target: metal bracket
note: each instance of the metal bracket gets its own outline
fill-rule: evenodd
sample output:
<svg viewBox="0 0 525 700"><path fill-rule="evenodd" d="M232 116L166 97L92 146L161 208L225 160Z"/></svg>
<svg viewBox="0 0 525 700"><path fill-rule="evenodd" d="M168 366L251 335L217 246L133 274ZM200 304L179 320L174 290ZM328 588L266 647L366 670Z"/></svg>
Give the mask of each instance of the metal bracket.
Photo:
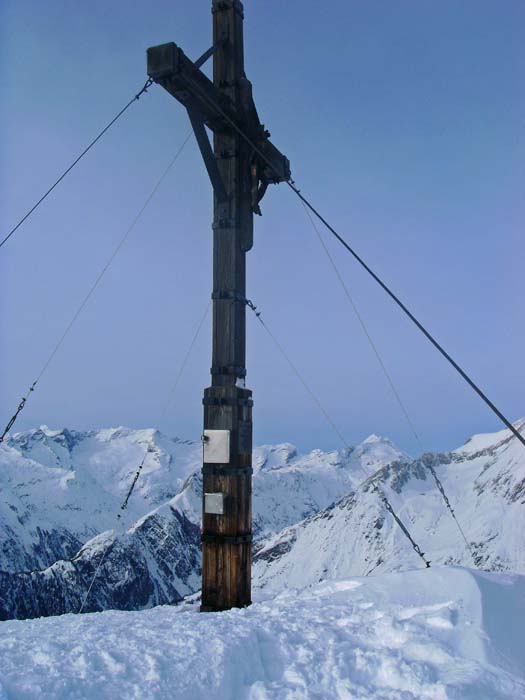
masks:
<svg viewBox="0 0 525 700"><path fill-rule="evenodd" d="M245 368L240 366L212 366L210 371L212 375L233 375L236 377L246 377L247 372Z"/></svg>
<svg viewBox="0 0 525 700"><path fill-rule="evenodd" d="M244 17L243 7L242 3L238 0L212 0L212 12L213 14L219 11L226 11L232 9L236 11L241 17Z"/></svg>
<svg viewBox="0 0 525 700"><path fill-rule="evenodd" d="M237 223L235 219L231 218L221 218L212 223L212 230L223 229L232 229L236 227Z"/></svg>
<svg viewBox="0 0 525 700"><path fill-rule="evenodd" d="M214 406L237 407L247 407L251 408L254 404L253 399L249 398L223 397L204 397L202 402L204 406Z"/></svg>
<svg viewBox="0 0 525 700"><path fill-rule="evenodd" d="M231 300L245 304L247 303L246 297L238 292L230 290L222 290L218 291L214 291L211 298L214 300Z"/></svg>
<svg viewBox="0 0 525 700"><path fill-rule="evenodd" d="M236 544L251 543L253 539L252 534L236 535L237 536L224 535L217 533L202 533L201 538L201 542L206 543L217 543Z"/></svg>
<svg viewBox="0 0 525 700"><path fill-rule="evenodd" d="M239 156L239 151L234 149L235 150L227 150L225 149L220 152L217 157L218 158L226 160L234 158Z"/></svg>
<svg viewBox="0 0 525 700"><path fill-rule="evenodd" d="M230 467L219 465L204 465L202 469L202 474L206 476L249 476L253 474L253 467Z"/></svg>

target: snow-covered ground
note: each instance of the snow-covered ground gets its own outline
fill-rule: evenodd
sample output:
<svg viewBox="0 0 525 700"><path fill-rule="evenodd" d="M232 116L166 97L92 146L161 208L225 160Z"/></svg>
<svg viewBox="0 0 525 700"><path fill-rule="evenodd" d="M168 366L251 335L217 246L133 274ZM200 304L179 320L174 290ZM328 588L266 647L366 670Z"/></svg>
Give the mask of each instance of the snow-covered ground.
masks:
<svg viewBox="0 0 525 700"><path fill-rule="evenodd" d="M525 576L509 574L485 574L459 568L436 568L380 576L322 582L302 591L288 588L271 598L261 593L250 608L219 613L197 614L197 608L186 605L158 607L138 612L116 611L0 623L0 700L151 700L522 700L525 696L525 634L522 626L525 610Z"/></svg>

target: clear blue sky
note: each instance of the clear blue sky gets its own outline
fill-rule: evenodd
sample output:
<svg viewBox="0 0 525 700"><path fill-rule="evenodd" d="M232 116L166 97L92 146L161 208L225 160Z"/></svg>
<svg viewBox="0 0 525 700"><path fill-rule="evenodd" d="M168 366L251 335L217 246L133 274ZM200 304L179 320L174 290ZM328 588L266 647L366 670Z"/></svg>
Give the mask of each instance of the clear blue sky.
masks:
<svg viewBox="0 0 525 700"><path fill-rule="evenodd" d="M246 0L245 7L246 66L261 117L279 147L289 156L295 181L512 419L524 415L525 337L523 326L524 116L525 4L520 0L439 0L376 1ZM56 358L18 423L19 430L42 424L80 428L123 425L138 427L157 425L159 412L211 292L211 190L197 149L192 140L156 196ZM2 237L58 174L145 81L145 48L174 39L194 59L210 46L211 18L208 0L140 2L3 0L0 7L2 110L1 231ZM84 294L187 133L189 121L180 105L156 86L136 104L0 252L1 333L0 416L3 425L40 368ZM285 186L272 187L263 202L263 217L256 220L255 247L249 255L248 293L349 441L360 441L372 432L386 435L411 452L418 449L298 201ZM326 238L428 450L453 448L474 432L500 429L498 421L366 274L335 243ZM255 392L255 442L291 441L305 448L338 446L337 439L260 327L248 319L248 384ZM207 324L161 430L192 439L200 436L202 388L209 382L210 330Z"/></svg>

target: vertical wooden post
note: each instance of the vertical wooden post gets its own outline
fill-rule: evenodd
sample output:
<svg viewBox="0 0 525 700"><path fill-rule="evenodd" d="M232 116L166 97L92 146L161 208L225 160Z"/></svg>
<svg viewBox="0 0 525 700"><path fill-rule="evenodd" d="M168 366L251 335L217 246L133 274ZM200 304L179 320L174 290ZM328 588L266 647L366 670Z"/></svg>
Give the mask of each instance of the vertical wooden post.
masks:
<svg viewBox="0 0 525 700"><path fill-rule="evenodd" d="M202 549L202 611L222 610L249 605L251 601L252 394L245 386L246 367L246 254L253 244L253 212L260 214L259 203L269 184L290 181L289 160L268 140L269 134L260 122L252 95L252 87L244 73L243 28L243 6L240 0L212 0L213 46L193 63L174 42L147 48L148 75L186 108L214 191L213 248L213 318L212 385L204 391L204 431ZM213 82L199 69L213 53ZM213 151L205 127L214 133Z"/></svg>
<svg viewBox="0 0 525 700"><path fill-rule="evenodd" d="M203 468L202 589L202 611L214 611L249 605L251 601L251 533L252 393L245 388L246 251L251 248L253 235L253 219L250 188L250 152L244 140L232 129L214 132L214 153L226 192L225 198L214 197L213 244L213 320L212 385L204 391L204 436L209 430L229 431L229 461L206 460L206 442ZM212 0L214 45L220 45L214 55L213 81L218 90L229 97L240 110L244 75L243 38L243 6L239 0ZM224 514L212 514L205 505L205 494L223 494Z"/></svg>

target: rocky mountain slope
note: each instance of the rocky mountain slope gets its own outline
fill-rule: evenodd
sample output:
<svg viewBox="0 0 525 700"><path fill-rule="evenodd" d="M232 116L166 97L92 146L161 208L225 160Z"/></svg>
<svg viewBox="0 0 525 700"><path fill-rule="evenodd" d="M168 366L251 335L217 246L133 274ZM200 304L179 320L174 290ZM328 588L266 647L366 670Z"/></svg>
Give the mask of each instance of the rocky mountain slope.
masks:
<svg viewBox="0 0 525 700"><path fill-rule="evenodd" d="M386 511L373 488L374 483L380 486L420 547L434 564L458 564L493 571L514 571L525 573L525 449L506 429L498 433L474 436L465 445L450 453L426 454L415 460L396 460L383 467L358 490L269 539L256 554L254 572L258 585L279 590L284 586L305 587L326 578L373 574L425 566L392 518ZM434 467L470 545L468 549L439 492L429 469L430 465ZM522 431L525 424L521 420L517 425Z"/></svg>
<svg viewBox="0 0 525 700"><path fill-rule="evenodd" d="M72 557L88 539L114 526L116 516L138 466L147 450L144 468L126 513L126 522L130 525L139 518L166 502L180 491L187 477L200 467L201 444L167 438L154 430L133 431L123 428L108 430L81 432L67 430L53 431L44 426L36 430L16 434L0 447L0 487L1 491L0 514L0 570L13 572L43 568L59 559Z"/></svg>
<svg viewBox="0 0 525 700"><path fill-rule="evenodd" d="M84 610L137 609L177 600L199 588L200 554L201 444L166 437L154 430L54 431L45 428L15 435L0 450L0 558L0 618L40 616L78 610L98 565L100 569ZM450 515L443 510L441 498L426 466L433 463L469 536L477 563L487 569L525 571L524 550L522 545L525 466L525 450L505 431L473 438L457 451L413 460L385 439L373 435L359 446L339 452L314 451L305 455L289 444L258 447L254 452L254 480L255 586L279 589L287 585L302 587L326 578L419 567L420 561L371 488L370 476L376 478L418 542L434 562L473 564ZM116 515L146 449L146 464L123 521L116 529Z"/></svg>

